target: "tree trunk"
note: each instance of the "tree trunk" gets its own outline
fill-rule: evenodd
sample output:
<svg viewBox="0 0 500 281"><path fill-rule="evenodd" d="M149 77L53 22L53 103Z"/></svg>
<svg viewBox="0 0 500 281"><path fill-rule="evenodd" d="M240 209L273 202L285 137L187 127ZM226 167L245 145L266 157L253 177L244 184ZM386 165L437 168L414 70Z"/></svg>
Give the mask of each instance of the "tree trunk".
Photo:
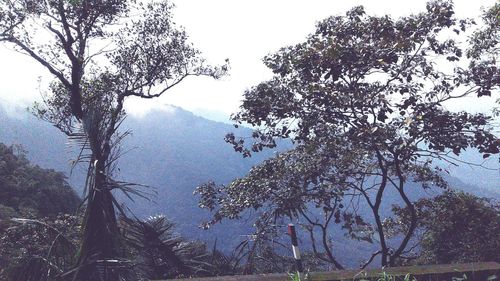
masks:
<svg viewBox="0 0 500 281"><path fill-rule="evenodd" d="M94 179L89 186L86 210L83 223L83 230L82 242L77 265L79 268L75 277L76 280L118 280L118 275L111 266L105 266L109 263L102 262L111 259L117 259L119 234L116 216L113 204L113 196L107 184L106 176L104 167L106 162L103 157L99 157L94 168Z"/></svg>

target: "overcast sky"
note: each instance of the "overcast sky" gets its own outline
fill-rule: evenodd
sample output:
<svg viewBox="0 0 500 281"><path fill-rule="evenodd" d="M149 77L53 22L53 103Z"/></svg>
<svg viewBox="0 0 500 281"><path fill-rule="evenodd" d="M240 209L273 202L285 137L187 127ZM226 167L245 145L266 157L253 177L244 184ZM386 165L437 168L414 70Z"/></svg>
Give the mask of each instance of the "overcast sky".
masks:
<svg viewBox="0 0 500 281"><path fill-rule="evenodd" d="M250 1L234 0L175 0L174 20L185 28L191 40L197 48L201 50L208 61L215 64L223 62L225 58L229 58L231 67L230 75L218 81L197 77L189 79L161 98L154 100L127 102L126 107L129 113L139 114L152 107L160 107L165 104L172 104L213 119L218 119L236 111L240 103L242 93L248 88L271 77L271 73L262 63L262 58L267 54L275 51L282 47L303 41L309 33L314 31L316 22L329 16L342 14L351 7L358 5L364 5L368 13L378 15L389 14L395 17L419 12L425 10L425 0L310 0L306 1L290 0L254 0ZM9 102L24 106L31 104L34 100L39 99L38 77L42 77L42 82L49 82L51 78L44 69L33 62L29 58L5 49L0 44L0 102ZM478 17L483 6L487 7L494 4L496 0L456 0L455 5L457 15L461 17ZM475 98L452 106L457 109L473 106L478 110L486 110L489 102Z"/></svg>

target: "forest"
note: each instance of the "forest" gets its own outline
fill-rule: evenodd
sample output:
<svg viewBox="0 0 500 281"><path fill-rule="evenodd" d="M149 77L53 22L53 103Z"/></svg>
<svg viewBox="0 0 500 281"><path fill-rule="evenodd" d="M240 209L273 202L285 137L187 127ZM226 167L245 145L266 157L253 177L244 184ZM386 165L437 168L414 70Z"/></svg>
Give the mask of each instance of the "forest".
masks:
<svg viewBox="0 0 500 281"><path fill-rule="evenodd" d="M290 223L297 225L306 272L474 262L500 262L500 205L494 179L491 191L463 184L450 173L454 167L471 166L499 173L500 71L498 65L500 46L500 3L484 8L481 19L457 18L452 0L431 0L423 11L402 17L371 15L362 5L318 21L315 29L301 42L270 53L262 60L273 76L255 85L248 84L238 111L231 115L232 128L205 121L176 109L177 119L154 120L153 113L135 123L127 114L124 104L138 99L157 100L180 85L202 79L221 80L231 74L230 59L212 65L190 41L187 32L173 20L174 6L170 1L102 0L0 0L0 46L24 54L54 79L42 92L42 101L33 101L27 111L66 139L72 155L65 172L47 168L29 159L31 148L2 141L9 126L6 118L0 126L0 280L152 280L230 275L293 272L297 270L285 226ZM178 193L165 193L122 173L135 160L127 157L133 138L154 140L138 153L159 153L163 136L152 132L160 129L176 131L180 137L165 150L177 156L167 163L150 160L147 179L158 176L153 167L168 164L174 172L172 184L191 183L177 166L195 170L193 174L213 173L211 179ZM137 210L153 209L151 200L171 195L169 204L183 212L191 202L206 219L200 223L204 234L194 237L179 232L173 212L146 216ZM452 111L446 105L471 97L475 100L491 98L490 112ZM229 129L217 137L231 150L231 156L213 144L210 134ZM78 189L67 178L72 173L79 173ZM241 163L223 172L211 169L222 169L226 163ZM187 158L185 151L195 151L199 157ZM339 250L349 248L350 255L339 254ZM479 161L465 157L472 152ZM160 123L178 122L167 128ZM135 166L136 173L146 172Z"/></svg>

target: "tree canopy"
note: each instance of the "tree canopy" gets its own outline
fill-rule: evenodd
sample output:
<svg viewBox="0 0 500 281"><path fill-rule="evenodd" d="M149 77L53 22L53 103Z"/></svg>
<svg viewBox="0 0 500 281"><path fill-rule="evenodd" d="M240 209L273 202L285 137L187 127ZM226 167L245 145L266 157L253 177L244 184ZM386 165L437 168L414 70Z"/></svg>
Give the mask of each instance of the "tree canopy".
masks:
<svg viewBox="0 0 500 281"><path fill-rule="evenodd" d="M492 63L483 63L484 53L476 53L474 42L469 42L470 49L464 49L460 41L462 34L471 28L473 21L455 18L452 1L432 1L427 4L425 12L395 19L388 16L369 16L361 6L353 8L343 16L333 16L318 23L316 30L302 43L286 47L264 58L264 62L274 73L273 79L263 82L245 92L240 110L232 117L237 124L248 124L255 127L251 140L237 137L233 133L226 135L226 141L245 156L276 146L276 139L290 139L297 145L293 150L282 153L251 170L246 177L236 180L226 187L209 183L197 188L201 195L200 206L214 211L213 223L229 218L239 218L246 210L255 209L259 215L256 233L271 232L269 225L278 219L285 218L302 221L310 235L316 257L342 269L342 264L331 251L332 245L329 234L333 223L341 224L352 238L376 242L380 248L367 259L367 265L379 256L382 267L405 263L418 218L413 202L408 195L409 182L418 182L425 188L433 186L448 187L442 176L442 169L435 164L435 159L459 165L458 155L466 149L475 148L486 157L499 152L500 142L492 132L491 119L488 115L465 112L452 112L446 109L446 102L470 95L487 96L498 88L499 69ZM389 239L381 209L388 193L397 194L398 200L411 211L406 230L399 239ZM360 216L359 204L369 208L370 216Z"/></svg>

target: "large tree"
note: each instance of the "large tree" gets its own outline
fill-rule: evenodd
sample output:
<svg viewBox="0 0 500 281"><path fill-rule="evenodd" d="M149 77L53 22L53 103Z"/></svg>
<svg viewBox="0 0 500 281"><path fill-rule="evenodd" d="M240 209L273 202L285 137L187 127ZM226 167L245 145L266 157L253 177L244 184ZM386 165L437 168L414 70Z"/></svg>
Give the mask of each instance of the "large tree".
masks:
<svg viewBox="0 0 500 281"><path fill-rule="evenodd" d="M252 169L248 175L224 187L210 183L202 186L197 190L201 195L200 205L214 211L213 223L229 218L239 218L252 208L259 213L257 234L272 232L276 220L287 218L303 222L316 257L330 263L337 268L343 268L342 262L332 250L334 243L331 239L332 224L340 224L351 238L378 243L378 248L362 267L367 265L378 256L382 266L392 266L403 263L412 247L411 242L419 220L408 190L414 182L421 183L424 188L432 186L447 187L441 171L434 163L436 159L457 164L460 153L468 148L476 148L486 157L499 151L500 143L497 137L491 133L490 118L483 114L448 111L445 106L449 101L470 95L490 95L498 86L499 71L495 65L478 63L483 55L465 51L459 41L473 22L455 18L452 1L430 1L425 12L396 19L386 16L368 16L362 7L355 7L343 16L333 16L318 23L316 31L302 43L284 48L264 58L264 62L274 73L273 78L246 91L240 111L232 117L239 124L249 124L255 127L251 145L247 146L248 140L229 133L225 139L246 157L267 147L276 147L276 139L291 139L295 144L295 149L280 154ZM409 210L406 231L397 239L390 239L382 211L383 205L396 202L386 202L389 194L396 194L396 200ZM362 216L359 207L368 209L369 216Z"/></svg>
<svg viewBox="0 0 500 281"><path fill-rule="evenodd" d="M83 237L77 265L73 271L66 274L82 280L99 280L99 267L112 268L109 261L121 260L119 234L115 210L118 206L111 190L118 189L134 192L133 187L113 179L113 170L116 158L119 154L119 142L127 133L118 133L118 128L125 116L123 105L128 96L149 99L161 96L189 76L206 76L217 78L225 73L227 66L215 67L207 65L200 56L200 52L187 42L187 34L172 22L172 5L167 1L156 1L147 3L131 0L58 0L38 1L26 0L18 1L4 0L0 6L0 40L32 58L46 68L56 79L51 86L44 103L35 107L36 114L43 119L49 121L82 145L82 151L89 150L89 155L82 153L77 159L87 161L88 165L85 200L86 210L83 222ZM117 280L119 274L111 268L107 278ZM126 266L119 261L117 269Z"/></svg>

